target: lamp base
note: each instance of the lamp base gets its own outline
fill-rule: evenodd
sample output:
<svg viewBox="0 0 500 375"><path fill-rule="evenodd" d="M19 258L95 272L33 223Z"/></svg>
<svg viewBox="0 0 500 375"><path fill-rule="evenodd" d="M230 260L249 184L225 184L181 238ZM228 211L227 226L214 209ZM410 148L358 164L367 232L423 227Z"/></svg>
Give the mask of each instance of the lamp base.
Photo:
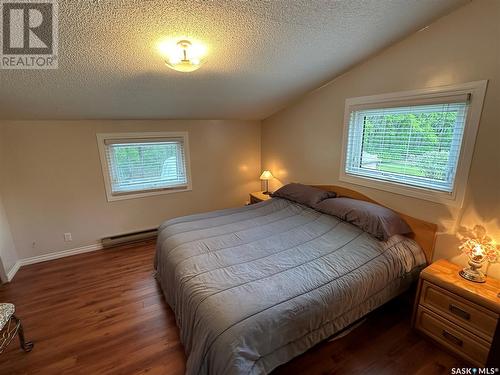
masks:
<svg viewBox="0 0 500 375"><path fill-rule="evenodd" d="M480 283L484 283L486 280L486 276L480 271L471 267L466 267L459 271L459 275L465 279L466 279L473 282Z"/></svg>
<svg viewBox="0 0 500 375"><path fill-rule="evenodd" d="M272 194L271 193L270 191L263 191L263 194L268 195Z"/></svg>

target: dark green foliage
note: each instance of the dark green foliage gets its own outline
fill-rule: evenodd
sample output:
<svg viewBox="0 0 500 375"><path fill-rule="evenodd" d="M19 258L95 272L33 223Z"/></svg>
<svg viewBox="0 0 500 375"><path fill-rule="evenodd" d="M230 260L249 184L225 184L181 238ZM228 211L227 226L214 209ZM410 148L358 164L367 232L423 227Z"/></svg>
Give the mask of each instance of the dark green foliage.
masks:
<svg viewBox="0 0 500 375"><path fill-rule="evenodd" d="M379 160L377 169L400 174L425 177L441 180L446 179L446 171L458 113L454 112L433 112L366 115L364 119L363 146L363 152L377 156Z"/></svg>
<svg viewBox="0 0 500 375"><path fill-rule="evenodd" d="M123 180L142 178L161 177L167 159L177 157L177 148L175 144L171 144L167 145L163 144L131 144L126 146L122 145L114 148L115 169L118 179Z"/></svg>

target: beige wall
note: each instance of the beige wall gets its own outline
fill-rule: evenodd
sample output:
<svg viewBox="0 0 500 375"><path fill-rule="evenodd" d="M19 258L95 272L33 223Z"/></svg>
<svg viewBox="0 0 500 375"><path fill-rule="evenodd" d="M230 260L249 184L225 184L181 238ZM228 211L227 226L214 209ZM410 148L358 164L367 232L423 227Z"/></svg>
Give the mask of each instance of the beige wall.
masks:
<svg viewBox="0 0 500 375"><path fill-rule="evenodd" d="M248 193L259 189L260 155L260 122L256 121L58 121L4 122L0 123L1 157L1 192L17 250L20 258L25 258L96 243L101 237L155 227L168 218L194 213L242 205L247 201ZM107 202L96 140L96 132L124 132L129 131L188 131L189 135L193 191L111 202ZM73 242L64 242L63 235L66 231L73 234Z"/></svg>
<svg viewBox="0 0 500 375"><path fill-rule="evenodd" d="M489 79L489 84L468 183L466 200L463 209L454 209L439 204L367 188L352 187L397 210L430 221L438 223L440 228L435 257L452 257L460 263L464 257L458 257L457 242L455 232L458 225L472 226L477 223L484 225L500 243L500 0L477 0L432 23L428 28L409 37L368 60L263 122L262 135L262 161L264 169L270 169L281 182L298 181L308 183L338 183L345 98ZM489 270L491 275L500 275L500 265L491 265Z"/></svg>

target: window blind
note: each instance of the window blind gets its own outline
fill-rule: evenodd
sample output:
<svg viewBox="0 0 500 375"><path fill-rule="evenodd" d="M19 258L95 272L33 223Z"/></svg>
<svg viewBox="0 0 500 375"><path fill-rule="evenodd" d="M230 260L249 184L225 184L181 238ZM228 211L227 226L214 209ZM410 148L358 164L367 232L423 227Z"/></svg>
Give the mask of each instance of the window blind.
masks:
<svg viewBox="0 0 500 375"><path fill-rule="evenodd" d="M404 106L400 103L384 108L374 108L355 108L351 111L347 143L345 173L352 175L393 182L451 193L453 190L455 177L464 131L468 107L468 96L460 96L458 101L447 98L444 103L435 103L435 99L429 104Z"/></svg>
<svg viewBox="0 0 500 375"><path fill-rule="evenodd" d="M159 139L151 138L149 139L108 139L104 142L107 162L111 185L112 195L118 195L133 192L138 192L176 188L187 188L186 162L183 138L163 138Z"/></svg>

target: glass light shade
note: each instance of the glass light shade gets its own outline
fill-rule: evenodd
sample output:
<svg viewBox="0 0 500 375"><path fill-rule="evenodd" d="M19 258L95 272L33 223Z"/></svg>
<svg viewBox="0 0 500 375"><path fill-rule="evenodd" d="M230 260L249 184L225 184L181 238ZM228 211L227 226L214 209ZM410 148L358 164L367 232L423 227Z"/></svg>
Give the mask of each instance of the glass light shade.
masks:
<svg viewBox="0 0 500 375"><path fill-rule="evenodd" d="M273 178L273 177L272 173L268 170L264 170L260 177L260 180L269 180Z"/></svg>
<svg viewBox="0 0 500 375"><path fill-rule="evenodd" d="M161 46L160 48L166 56L165 61L166 65L172 69L181 72L191 72L199 69L206 61L201 57L205 54L205 50L199 46L193 46L189 40L181 40L174 46Z"/></svg>
<svg viewBox="0 0 500 375"><path fill-rule="evenodd" d="M471 229L464 227L459 227L458 234L461 241L460 249L469 259L469 267L466 267L459 272L462 277L473 282L485 282L486 277L480 269L485 262L495 262L500 256L500 245L496 244L492 238L487 235L486 230L482 225L476 225Z"/></svg>
<svg viewBox="0 0 500 375"><path fill-rule="evenodd" d="M179 62L175 63L172 63L167 60L165 62L168 67L177 71L182 72L191 72L197 70L201 67L202 63L200 63L196 64L188 60L187 61L183 60Z"/></svg>
<svg viewBox="0 0 500 375"><path fill-rule="evenodd" d="M459 273L462 277L470 281L482 283L486 281L486 277L482 271L480 270L484 262L488 259L486 255L485 249L483 248L482 244L473 240L469 240L465 246L469 246L469 249L465 250L464 248L464 252L469 258L469 266L462 269Z"/></svg>

